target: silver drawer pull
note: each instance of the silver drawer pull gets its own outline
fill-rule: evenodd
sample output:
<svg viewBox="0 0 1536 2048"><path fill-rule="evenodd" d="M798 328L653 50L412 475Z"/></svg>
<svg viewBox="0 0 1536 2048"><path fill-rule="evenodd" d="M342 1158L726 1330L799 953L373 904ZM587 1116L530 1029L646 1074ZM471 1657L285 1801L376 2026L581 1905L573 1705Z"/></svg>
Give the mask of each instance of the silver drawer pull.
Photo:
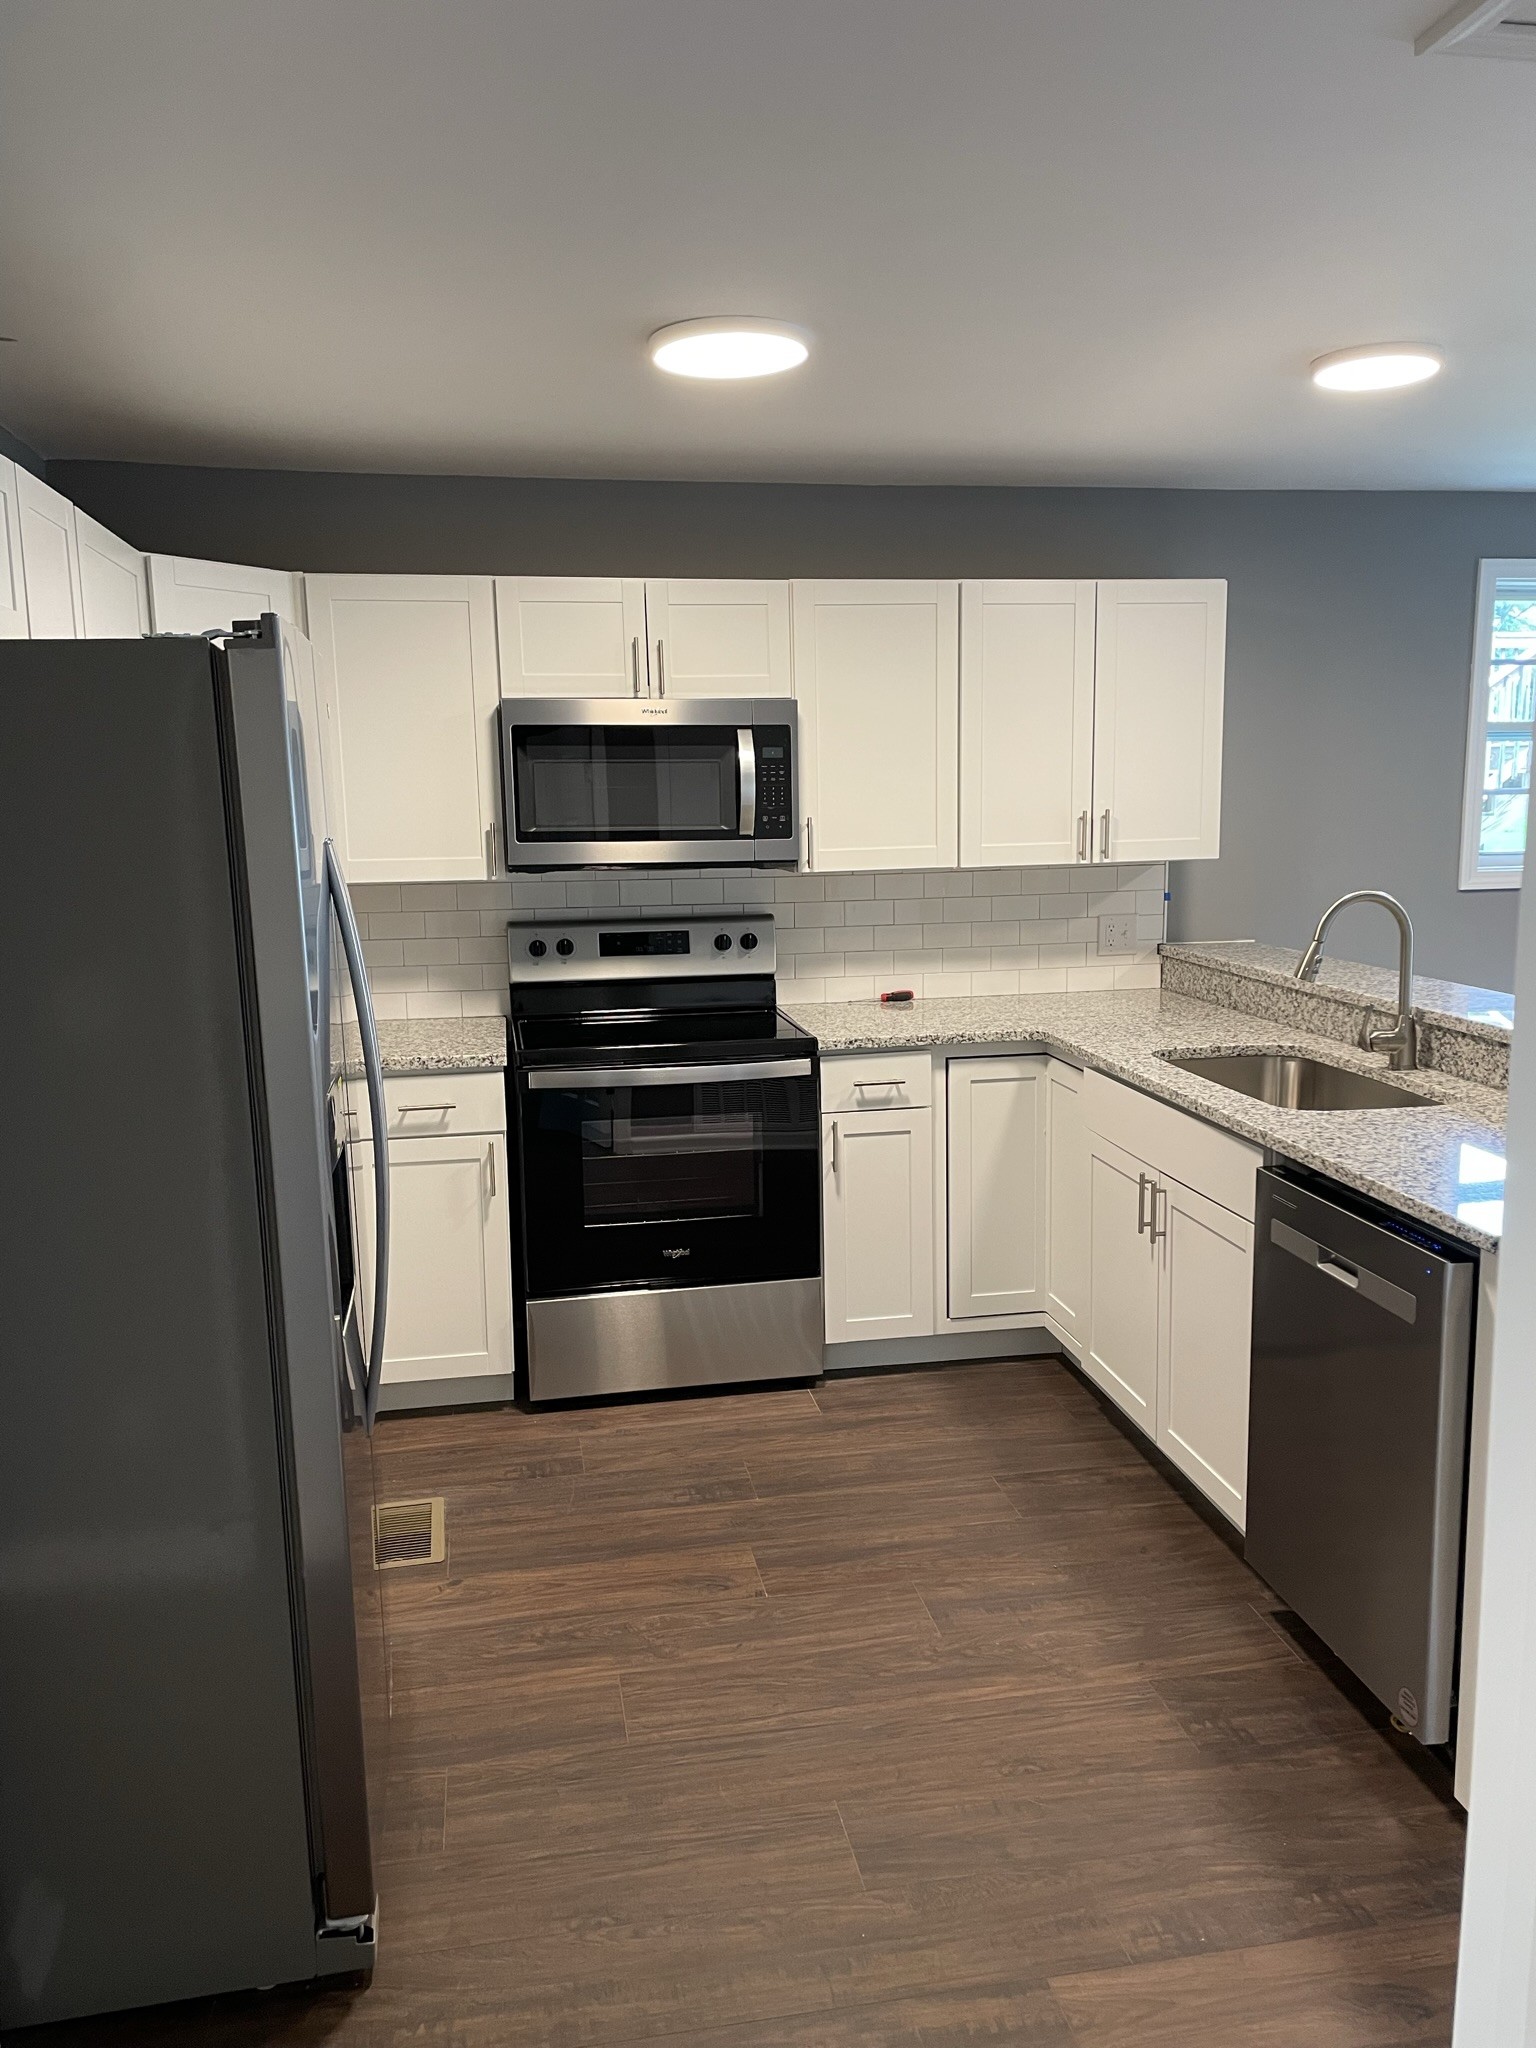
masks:
<svg viewBox="0 0 1536 2048"><path fill-rule="evenodd" d="M526 1073L526 1086L532 1091L574 1090L709 1085L725 1082L810 1077L813 1063L804 1058L716 1064L604 1068L536 1069Z"/></svg>
<svg viewBox="0 0 1536 2048"><path fill-rule="evenodd" d="M402 1115L417 1113L446 1113L454 1111L457 1106L455 1102L441 1102L437 1103L412 1103L398 1105L395 1114Z"/></svg>
<svg viewBox="0 0 1536 2048"><path fill-rule="evenodd" d="M853 1080L852 1085L856 1090L877 1089L904 1089L907 1084L904 1078L891 1079Z"/></svg>

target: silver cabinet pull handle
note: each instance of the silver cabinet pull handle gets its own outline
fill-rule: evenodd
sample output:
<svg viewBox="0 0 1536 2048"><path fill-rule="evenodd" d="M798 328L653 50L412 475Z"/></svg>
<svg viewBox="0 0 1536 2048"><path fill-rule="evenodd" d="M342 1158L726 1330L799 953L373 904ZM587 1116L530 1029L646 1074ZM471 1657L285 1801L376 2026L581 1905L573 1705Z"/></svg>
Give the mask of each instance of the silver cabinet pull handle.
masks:
<svg viewBox="0 0 1536 2048"><path fill-rule="evenodd" d="M808 871L813 869L813 820L808 813L805 823L805 842L806 846L805 865Z"/></svg>
<svg viewBox="0 0 1536 2048"><path fill-rule="evenodd" d="M656 643L657 667L657 697L665 697L664 643L659 637Z"/></svg>
<svg viewBox="0 0 1536 2048"><path fill-rule="evenodd" d="M637 635L632 640L631 658L633 695L637 698L641 695L639 665L640 641Z"/></svg>
<svg viewBox="0 0 1536 2048"><path fill-rule="evenodd" d="M494 1201L497 1193L496 1148L493 1140L488 1147L489 1189L489 1198Z"/></svg>
<svg viewBox="0 0 1536 2048"><path fill-rule="evenodd" d="M1155 1185L1144 1172L1138 1175L1138 1235L1144 1234L1147 1229L1146 1198L1148 1188L1153 1187L1155 1200Z"/></svg>
<svg viewBox="0 0 1536 2048"><path fill-rule="evenodd" d="M851 1085L857 1090L880 1089L902 1091L906 1085L905 1080L898 1078L890 1079L854 1080Z"/></svg>
<svg viewBox="0 0 1536 2048"><path fill-rule="evenodd" d="M1170 1199L1169 1190L1153 1183L1152 1192L1150 1238L1153 1246L1168 1237L1168 1206ZM1163 1212L1164 1221L1160 1230L1158 1224L1158 1202L1160 1196L1164 1205Z"/></svg>
<svg viewBox="0 0 1536 2048"><path fill-rule="evenodd" d="M1100 859L1106 861L1110 858L1110 836L1111 814L1107 807L1102 813L1100 829Z"/></svg>
<svg viewBox="0 0 1536 2048"><path fill-rule="evenodd" d="M1089 854L1089 812L1085 810L1079 813L1077 825L1077 860L1087 861Z"/></svg>
<svg viewBox="0 0 1536 2048"><path fill-rule="evenodd" d="M840 1137L838 1120L834 1118L831 1125L832 1148L832 1170L834 1179L840 1179Z"/></svg>
<svg viewBox="0 0 1536 2048"><path fill-rule="evenodd" d="M456 1109L456 1102L440 1102L438 1103L409 1103L399 1105L397 1113L403 1115L414 1113L448 1113Z"/></svg>
<svg viewBox="0 0 1536 2048"><path fill-rule="evenodd" d="M499 871L498 848L498 827L494 821L486 829L487 861L490 879L495 879Z"/></svg>
<svg viewBox="0 0 1536 2048"><path fill-rule="evenodd" d="M708 1085L725 1082L807 1077L813 1072L811 1059L787 1058L712 1064L606 1068L531 1069L525 1076L529 1091L577 1090Z"/></svg>
<svg viewBox="0 0 1536 2048"><path fill-rule="evenodd" d="M738 835L744 840L755 837L756 812L756 762L754 729L749 726L737 728L738 766L740 798L739 803Z"/></svg>

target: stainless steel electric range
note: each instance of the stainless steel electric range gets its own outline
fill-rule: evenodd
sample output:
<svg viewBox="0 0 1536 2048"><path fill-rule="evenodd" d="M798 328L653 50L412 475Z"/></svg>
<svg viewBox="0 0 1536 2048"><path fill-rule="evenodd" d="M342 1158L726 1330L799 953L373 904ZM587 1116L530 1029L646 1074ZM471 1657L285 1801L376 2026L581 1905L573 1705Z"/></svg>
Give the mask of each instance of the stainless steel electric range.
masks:
<svg viewBox="0 0 1536 2048"><path fill-rule="evenodd" d="M516 1146L518 1210L513 1241L519 1367L532 1402L813 1376L823 1368L817 1042L776 1009L773 919L765 915L509 926L512 1033L509 1092Z"/></svg>

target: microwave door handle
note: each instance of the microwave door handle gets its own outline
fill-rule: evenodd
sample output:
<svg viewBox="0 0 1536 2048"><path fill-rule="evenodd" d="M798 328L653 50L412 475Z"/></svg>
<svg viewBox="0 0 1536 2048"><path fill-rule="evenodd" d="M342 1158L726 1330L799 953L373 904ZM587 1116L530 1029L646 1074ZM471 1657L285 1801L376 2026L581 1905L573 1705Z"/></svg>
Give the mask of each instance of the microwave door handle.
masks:
<svg viewBox="0 0 1536 2048"><path fill-rule="evenodd" d="M738 767L740 797L738 835L743 839L755 838L756 814L756 763L754 730L750 727L737 728Z"/></svg>
<svg viewBox="0 0 1536 2048"><path fill-rule="evenodd" d="M390 1194L388 1128L377 1028L354 910L332 841L326 840L325 867L328 892L335 911L357 1010L372 1128L375 1189L375 1246L373 1298L364 1397L365 1423L371 1433L376 1415L381 1384L387 1311L390 1235Z"/></svg>

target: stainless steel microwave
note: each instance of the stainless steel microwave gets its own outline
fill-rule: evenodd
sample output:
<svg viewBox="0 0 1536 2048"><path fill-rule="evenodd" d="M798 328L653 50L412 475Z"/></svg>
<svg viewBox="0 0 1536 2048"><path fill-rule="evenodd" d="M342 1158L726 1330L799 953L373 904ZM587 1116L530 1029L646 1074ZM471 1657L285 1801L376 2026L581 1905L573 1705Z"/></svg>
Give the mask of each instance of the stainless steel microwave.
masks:
<svg viewBox="0 0 1536 2048"><path fill-rule="evenodd" d="M500 744L505 862L511 871L596 866L794 866L798 860L797 708L791 698L723 699L504 698L500 705Z"/></svg>

